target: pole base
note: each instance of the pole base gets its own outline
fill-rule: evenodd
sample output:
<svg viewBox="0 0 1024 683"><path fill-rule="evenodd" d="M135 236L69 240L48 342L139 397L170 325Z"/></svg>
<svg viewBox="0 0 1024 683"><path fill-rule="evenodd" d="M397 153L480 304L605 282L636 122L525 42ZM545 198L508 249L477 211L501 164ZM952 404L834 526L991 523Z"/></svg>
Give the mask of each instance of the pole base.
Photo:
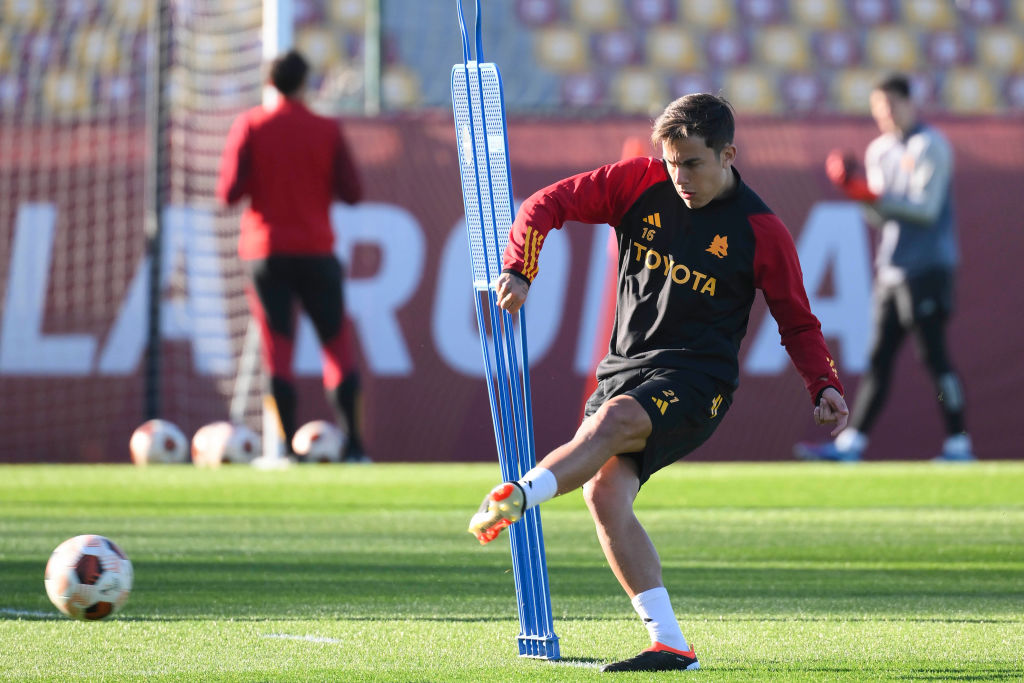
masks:
<svg viewBox="0 0 1024 683"><path fill-rule="evenodd" d="M524 657L554 661L560 659L559 642L557 635L553 633L545 636L529 636L521 635L517 637L520 657Z"/></svg>

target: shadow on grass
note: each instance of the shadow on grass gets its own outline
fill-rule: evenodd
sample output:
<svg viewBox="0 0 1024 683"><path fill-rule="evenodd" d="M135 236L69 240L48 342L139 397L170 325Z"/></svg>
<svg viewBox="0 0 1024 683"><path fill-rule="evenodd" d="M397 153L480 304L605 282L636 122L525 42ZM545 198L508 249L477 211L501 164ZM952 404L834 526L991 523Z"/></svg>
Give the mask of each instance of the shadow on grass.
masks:
<svg viewBox="0 0 1024 683"><path fill-rule="evenodd" d="M447 623L496 623L517 621L517 616L511 612L506 616L439 616L380 614L344 614L320 611L315 613L280 615L224 613L220 614L204 613L191 613L176 615L144 615L119 613L111 619L119 621L136 622L172 623L198 620L244 622L303 622L315 619L331 618L347 622L362 622L397 621ZM839 623L927 623L950 624L1013 624L1022 623L1022 619L989 619L880 616L876 617L849 617L841 615L814 617L795 616L791 617L750 617L730 615L723 615L717 620L728 623ZM38 612L14 614L0 613L0 621L41 621L64 620L68 618L54 610L52 614ZM602 617L602 621L621 621L629 626L636 623L635 616ZM571 621L583 618L574 616L566 617L555 615L555 622Z"/></svg>
<svg viewBox="0 0 1024 683"><path fill-rule="evenodd" d="M513 613L505 617L398 616L392 615L348 615L325 613L280 616L224 614L153 615L149 616L118 613L106 621L169 623L190 622L199 620L214 621L249 622L253 623L266 622L304 622L316 619L332 618L347 622L367 622L394 621L449 623L496 623L517 621L518 617ZM0 621L63 621L69 619L56 611L51 615L36 614L22 615L7 615L0 613Z"/></svg>
<svg viewBox="0 0 1024 683"><path fill-rule="evenodd" d="M244 622L304 622L316 619L331 618L347 622L362 622L397 621L447 623L495 623L516 621L517 617L513 612L504 617L488 616L403 616L391 614L359 615L317 612L319 613L280 615L226 613L222 614L204 614L192 613L176 615L138 615L119 613L112 620L131 622L175 623L198 620ZM763 622L782 623L904 623L971 624L1013 624L1022 623L1022 619L992 619L909 617L850 617L839 615L827 617L749 617L729 615L723 615L717 620L728 623L758 623ZM45 614L40 611L30 613L26 611L18 614L0 613L0 621L62 621L68 619L54 609L53 614ZM628 626L636 623L635 616L602 617L602 621L621 621ZM582 617L564 617L556 615L555 622L573 621Z"/></svg>
<svg viewBox="0 0 1024 683"><path fill-rule="evenodd" d="M494 614L515 616L513 580L508 558L471 561L464 553L430 558L362 552L327 561L321 556L266 560L157 561L136 563L134 592L126 610L158 615L157 620L204 618L270 620L319 618L366 619L413 619L447 621L504 621ZM950 571L926 569L884 570L857 568L735 568L708 566L665 571L666 586L683 586L691 619L711 613L726 621L914 621L944 623L1015 623L1014 619L982 617L1024 612L1024 591L1017 572L1002 570ZM597 565L553 568L549 573L555 617L633 617L608 567ZM0 566L0 582L5 588L0 607L24 610L40 609L43 587L38 563L14 561ZM952 603L963 616L934 616L948 613ZM32 617L0 614L0 619Z"/></svg>
<svg viewBox="0 0 1024 683"><path fill-rule="evenodd" d="M980 618L935 617L891 616L882 615L867 617L848 616L842 615L818 616L790 616L784 617L723 615L720 620L726 622L734 622L738 623L747 622L811 623L820 622L871 623L945 623L968 624L1005 624L1024 623L1024 618L994 618L990 619Z"/></svg>
<svg viewBox="0 0 1024 683"><path fill-rule="evenodd" d="M981 681L1006 680L1021 681L1024 675L1020 668L1003 668L990 667L963 671L951 668L942 668L916 669L909 673L893 675L893 680L912 680L916 681L925 680L948 681Z"/></svg>
<svg viewBox="0 0 1024 683"><path fill-rule="evenodd" d="M1010 666L1004 667L987 666L966 671L955 668L924 668L916 669L911 667L909 671L901 672L883 671L878 674L878 680L897 680L920 681L924 680L947 681L966 681L1021 680L1021 670ZM768 663L773 679L790 672L801 679L811 676L821 680L840 680L850 677L854 679L872 673L862 668L837 666L816 667L804 666L790 668L781 666L777 663ZM714 666L707 669L721 675L727 673L749 675L753 673L749 667L741 666Z"/></svg>
<svg viewBox="0 0 1024 683"><path fill-rule="evenodd" d="M554 666L568 667L591 668L595 669L598 668L610 660L587 657L571 657L549 662Z"/></svg>

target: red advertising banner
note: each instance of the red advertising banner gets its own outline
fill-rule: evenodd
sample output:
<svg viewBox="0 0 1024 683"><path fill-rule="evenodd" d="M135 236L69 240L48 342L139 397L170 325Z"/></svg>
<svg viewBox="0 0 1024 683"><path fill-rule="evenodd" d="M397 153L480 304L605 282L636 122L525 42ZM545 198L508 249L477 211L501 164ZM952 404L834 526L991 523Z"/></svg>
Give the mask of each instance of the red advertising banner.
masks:
<svg viewBox="0 0 1024 683"><path fill-rule="evenodd" d="M368 449L376 461L492 461L496 455L474 312L452 119L440 115L348 121L347 128L369 192L364 205L334 208L339 255L349 264L348 305L364 375ZM111 218L104 206L74 204L52 192L62 181L105 182L130 196L141 197L142 155L126 155L128 167L104 168L102 158L81 149L67 156L5 151L0 159L0 182L19 189L3 200L0 221L0 462L127 461L129 434L142 419L144 329L138 277L144 244L138 232L93 243L86 238ZM1024 249L1018 185L1024 174L1024 128L1017 120L938 120L956 151L955 193L963 263L957 282L958 309L950 327L951 355L965 382L968 428L980 459L1018 458L1023 429L1014 416L1016 389L1024 385L1024 332L1014 302L1024 274L1017 263ZM870 121L849 119L749 120L739 116L737 169L791 229L798 248L809 294L851 398L867 361L872 253L877 236L862 224L857 206L838 197L825 180L822 161L831 147L845 147L860 153L876 132ZM570 224L547 239L527 308L537 451L541 454L569 438L577 426L594 349L601 315L608 227ZM191 302L165 310L162 414L190 434L202 424L226 418L230 385L236 381L238 344L219 333L223 316L244 317L244 310L218 302L241 297L242 280L232 254L213 264L197 263L192 251L205 237L204 225L225 213L207 200L168 208L170 270L186 274L167 283L168 296ZM782 349L775 326L759 299L753 311L741 355L741 384L725 423L692 460L787 460L795 441L827 438L827 430L813 425L811 401ZM649 120L565 121L513 119L509 125L512 184L519 200L552 181L618 159L626 137L647 137ZM944 436L933 385L909 340L900 357L889 402L872 435L866 459L922 460L938 454ZM301 333L297 350L301 420L328 417L320 385L316 343ZM199 298L189 291L209 278L209 267L219 283ZM142 223L141 203L126 220ZM32 182L16 184L11 177L28 172Z"/></svg>

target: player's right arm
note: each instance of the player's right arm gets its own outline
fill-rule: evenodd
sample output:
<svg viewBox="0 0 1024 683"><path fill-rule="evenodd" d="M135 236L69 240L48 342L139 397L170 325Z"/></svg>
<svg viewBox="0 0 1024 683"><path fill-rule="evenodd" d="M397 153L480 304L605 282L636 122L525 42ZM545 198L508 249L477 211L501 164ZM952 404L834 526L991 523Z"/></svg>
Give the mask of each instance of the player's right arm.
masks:
<svg viewBox="0 0 1024 683"><path fill-rule="evenodd" d="M586 223L618 225L629 208L648 187L667 178L662 161L651 158L635 158L601 167L593 171L569 177L536 192L523 203L510 231L509 241L503 256L503 275L520 279L527 289L538 273L540 252L549 230L561 228L568 220Z"/></svg>

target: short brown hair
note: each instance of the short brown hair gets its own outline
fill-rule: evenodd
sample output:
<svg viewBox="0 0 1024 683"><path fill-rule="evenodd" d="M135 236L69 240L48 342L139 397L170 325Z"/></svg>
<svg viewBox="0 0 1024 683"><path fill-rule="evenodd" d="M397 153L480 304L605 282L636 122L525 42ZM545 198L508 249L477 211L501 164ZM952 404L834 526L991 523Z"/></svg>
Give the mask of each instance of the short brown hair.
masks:
<svg viewBox="0 0 1024 683"><path fill-rule="evenodd" d="M735 131L735 121L731 104L722 97L706 93L696 93L683 96L670 103L656 120L653 126L651 140L656 146L663 142L676 140L693 136L703 137L707 146L719 154L725 146L732 143Z"/></svg>

